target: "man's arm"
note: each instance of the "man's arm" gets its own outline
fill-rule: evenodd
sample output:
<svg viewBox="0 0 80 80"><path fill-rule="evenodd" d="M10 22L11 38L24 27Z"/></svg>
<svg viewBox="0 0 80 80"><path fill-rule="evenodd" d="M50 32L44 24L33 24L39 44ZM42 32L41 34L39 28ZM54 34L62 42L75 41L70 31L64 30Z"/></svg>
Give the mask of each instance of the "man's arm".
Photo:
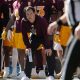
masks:
<svg viewBox="0 0 80 80"><path fill-rule="evenodd" d="M14 23L16 19L15 15L12 15L7 25L5 30L6 32L10 29L13 24L14 26Z"/></svg>
<svg viewBox="0 0 80 80"><path fill-rule="evenodd" d="M48 30L47 31L49 35L53 35L55 32L57 28L61 27L61 25L67 23L66 15L64 13L59 19L55 21L50 24L49 23Z"/></svg>
<svg viewBox="0 0 80 80"><path fill-rule="evenodd" d="M24 23L23 19L21 23L22 31L22 35L24 43L26 47L27 48L31 48L31 47L28 36L28 32L26 31L28 31L26 27L27 25L25 21Z"/></svg>
<svg viewBox="0 0 80 80"><path fill-rule="evenodd" d="M3 30L2 35L1 35L3 40L5 40L7 38L9 41L11 37L11 30L10 29L13 24L14 24L15 20L16 19L14 15L12 15L8 23L7 24L6 28Z"/></svg>

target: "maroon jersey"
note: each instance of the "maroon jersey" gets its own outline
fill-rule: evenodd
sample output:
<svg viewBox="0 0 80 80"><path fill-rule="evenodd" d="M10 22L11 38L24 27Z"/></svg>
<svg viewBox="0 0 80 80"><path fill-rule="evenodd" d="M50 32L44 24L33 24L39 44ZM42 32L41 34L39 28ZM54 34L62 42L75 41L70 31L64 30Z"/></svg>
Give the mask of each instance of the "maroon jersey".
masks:
<svg viewBox="0 0 80 80"><path fill-rule="evenodd" d="M36 16L35 22L32 24L25 19L22 20L22 29L23 39L25 44L27 48L33 48L31 49L36 48L39 46L39 43L44 45L45 48L51 48L49 47L53 44L50 44L50 42L48 38L47 30L48 24L45 19L40 17L41 16ZM35 34L32 38L32 39L29 37L32 35L30 34ZM31 46L30 38L32 41L33 42ZM33 28L34 28L34 29L33 30Z"/></svg>

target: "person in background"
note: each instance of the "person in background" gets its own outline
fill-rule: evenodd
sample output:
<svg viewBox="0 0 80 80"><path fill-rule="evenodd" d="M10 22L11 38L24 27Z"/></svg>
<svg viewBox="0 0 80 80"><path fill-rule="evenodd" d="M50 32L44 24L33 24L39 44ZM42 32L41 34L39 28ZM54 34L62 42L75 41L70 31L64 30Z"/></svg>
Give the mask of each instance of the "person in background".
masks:
<svg viewBox="0 0 80 80"><path fill-rule="evenodd" d="M16 0L13 4L13 14L14 14L16 18L13 26L13 51L17 51L15 52L13 52L12 64L13 66L13 71L11 76L13 77L22 77L22 73L21 75L22 71L19 76L18 76L17 72L17 68L16 67L17 63L19 63L21 68L21 71L25 70L24 69L24 64L25 66L24 62L25 64L24 60L26 55L25 54L25 47L22 36L21 29L21 18L19 14L19 9L21 5L21 0ZM14 53L18 52L17 53L17 54ZM14 56L15 56L15 57L14 58Z"/></svg>
<svg viewBox="0 0 80 80"><path fill-rule="evenodd" d="M8 41L11 41L12 38L12 72L9 76L9 77L14 78L20 78L22 80L24 80L22 78L24 75L23 73L22 75L23 68L24 70L24 65L25 51L25 46L23 42L21 31L21 24L20 26L21 22L21 18L19 14L19 9L21 5L21 0L16 0L13 4L13 13L14 19L13 23L14 21L13 25L11 24L13 26L11 26L9 31L8 29L7 36ZM17 73L17 63L21 63L20 64L21 71L20 69L21 72Z"/></svg>
<svg viewBox="0 0 80 80"><path fill-rule="evenodd" d="M9 7L7 3L3 0L0 0L0 71L0 75L2 78L1 74L2 70L1 72L2 66L2 56L1 55L5 55L4 54L7 56L3 59L7 62L5 65L6 66L10 65L9 64L8 59L5 59L9 57L7 55L10 53L6 53L2 54L4 53L1 53L1 47L2 49L1 45L2 47L2 42L1 35L3 30L6 26L8 22L9 18Z"/></svg>

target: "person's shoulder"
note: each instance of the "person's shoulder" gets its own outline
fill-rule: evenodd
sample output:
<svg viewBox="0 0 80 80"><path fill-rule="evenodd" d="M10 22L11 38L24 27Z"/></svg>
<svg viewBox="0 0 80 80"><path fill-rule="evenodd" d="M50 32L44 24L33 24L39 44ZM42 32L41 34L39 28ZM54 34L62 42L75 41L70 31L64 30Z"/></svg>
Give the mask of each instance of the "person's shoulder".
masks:
<svg viewBox="0 0 80 80"><path fill-rule="evenodd" d="M45 17L40 17L39 15L37 22L38 20L39 24L43 25L48 24L48 23Z"/></svg>
<svg viewBox="0 0 80 80"><path fill-rule="evenodd" d="M41 21L47 20L43 17L39 16L37 16L37 19Z"/></svg>
<svg viewBox="0 0 80 80"><path fill-rule="evenodd" d="M40 18L42 23L47 23L47 21L45 17L42 17Z"/></svg>

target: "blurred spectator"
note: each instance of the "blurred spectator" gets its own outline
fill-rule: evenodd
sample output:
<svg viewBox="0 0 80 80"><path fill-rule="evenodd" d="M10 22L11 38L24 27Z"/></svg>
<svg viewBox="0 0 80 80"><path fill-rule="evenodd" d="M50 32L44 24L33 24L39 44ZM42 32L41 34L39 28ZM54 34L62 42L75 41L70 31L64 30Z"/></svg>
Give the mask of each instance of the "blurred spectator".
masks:
<svg viewBox="0 0 80 80"><path fill-rule="evenodd" d="M1 36L4 26L5 28L9 19L9 7L7 3L3 0L0 0L0 71L1 73L1 66L2 68L1 63L2 60L1 59L2 59L1 54L1 49L2 41ZM2 53L2 55L3 55L3 54ZM8 61L8 60L7 59L7 61Z"/></svg>

